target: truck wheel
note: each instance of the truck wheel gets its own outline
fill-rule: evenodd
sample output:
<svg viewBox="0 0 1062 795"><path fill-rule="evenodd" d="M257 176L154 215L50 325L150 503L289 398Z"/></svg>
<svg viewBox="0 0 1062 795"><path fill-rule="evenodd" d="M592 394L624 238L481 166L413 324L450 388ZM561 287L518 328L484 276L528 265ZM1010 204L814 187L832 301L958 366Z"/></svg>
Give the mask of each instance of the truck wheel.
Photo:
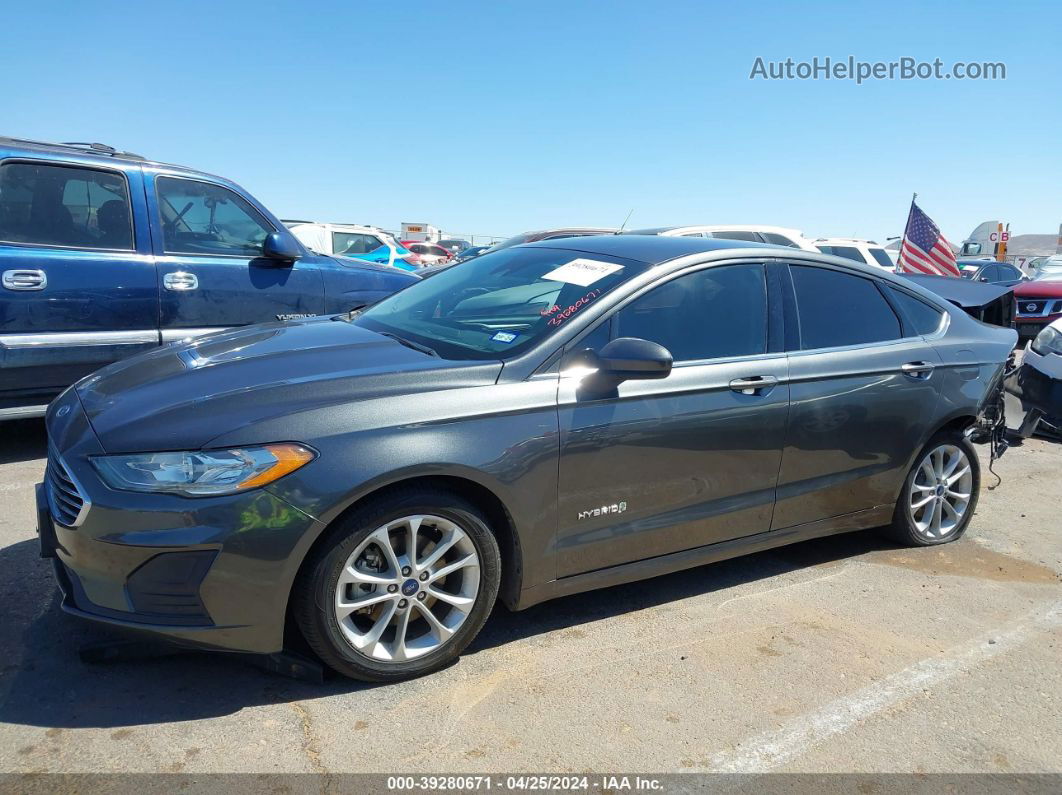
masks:
<svg viewBox="0 0 1062 795"><path fill-rule="evenodd" d="M472 504L444 491L416 489L394 494L357 509L331 529L303 566L293 594L295 620L310 647L327 665L350 678L379 682L402 680L435 671L454 660L480 631L494 605L500 582L501 569L499 547L482 514Z"/></svg>
<svg viewBox="0 0 1062 795"><path fill-rule="evenodd" d="M933 437L920 453L906 479L896 506L892 523L888 529L890 537L903 544L913 546L926 546L946 543L957 539L964 533L976 509L980 482L980 465L974 446L959 432L943 432Z"/></svg>

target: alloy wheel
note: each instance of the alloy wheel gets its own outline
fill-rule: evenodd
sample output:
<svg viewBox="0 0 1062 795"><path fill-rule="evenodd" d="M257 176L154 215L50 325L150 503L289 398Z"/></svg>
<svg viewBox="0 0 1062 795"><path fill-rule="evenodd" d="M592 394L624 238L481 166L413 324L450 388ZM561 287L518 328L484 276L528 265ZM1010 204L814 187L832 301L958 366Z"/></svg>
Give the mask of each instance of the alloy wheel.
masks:
<svg viewBox="0 0 1062 795"><path fill-rule="evenodd" d="M347 642L358 652L375 660L397 662L415 659L442 647L462 626L475 605L480 583L480 560L471 537L455 522L439 516L417 514L396 519L378 528L363 540L345 562L339 576L333 603L334 615Z"/></svg>
<svg viewBox="0 0 1062 795"><path fill-rule="evenodd" d="M971 501L973 484L973 470L966 452L956 445L943 444L929 450L918 465L910 486L908 503L912 521L917 532L927 539L937 540L952 533L961 525Z"/></svg>

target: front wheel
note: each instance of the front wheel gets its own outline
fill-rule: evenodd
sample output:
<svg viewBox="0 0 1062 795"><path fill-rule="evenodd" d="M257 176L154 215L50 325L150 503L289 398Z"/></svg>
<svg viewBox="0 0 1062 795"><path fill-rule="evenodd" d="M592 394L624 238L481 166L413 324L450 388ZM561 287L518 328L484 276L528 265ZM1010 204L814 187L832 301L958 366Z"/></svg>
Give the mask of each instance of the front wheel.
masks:
<svg viewBox="0 0 1062 795"><path fill-rule="evenodd" d="M417 490L396 495L357 510L334 528L306 563L294 593L295 619L310 646L326 664L346 676L369 681L396 681L432 672L454 660L483 627L497 595L501 572L498 544L477 508L448 493Z"/></svg>
<svg viewBox="0 0 1062 795"><path fill-rule="evenodd" d="M950 542L960 537L965 531L975 511L980 483L980 465L974 446L960 433L939 433L922 450L906 479L895 509L890 535L901 543L913 546L928 546Z"/></svg>

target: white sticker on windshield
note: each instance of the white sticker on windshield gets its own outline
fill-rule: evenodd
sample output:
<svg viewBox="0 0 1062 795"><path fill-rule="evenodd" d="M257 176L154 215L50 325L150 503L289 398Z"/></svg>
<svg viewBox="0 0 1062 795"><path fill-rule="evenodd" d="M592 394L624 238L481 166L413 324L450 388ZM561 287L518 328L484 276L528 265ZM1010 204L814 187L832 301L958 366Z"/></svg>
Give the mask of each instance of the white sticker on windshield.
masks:
<svg viewBox="0 0 1062 795"><path fill-rule="evenodd" d="M577 258L544 275L543 279L563 282L583 286L588 286L608 275L624 269L622 265L582 258Z"/></svg>

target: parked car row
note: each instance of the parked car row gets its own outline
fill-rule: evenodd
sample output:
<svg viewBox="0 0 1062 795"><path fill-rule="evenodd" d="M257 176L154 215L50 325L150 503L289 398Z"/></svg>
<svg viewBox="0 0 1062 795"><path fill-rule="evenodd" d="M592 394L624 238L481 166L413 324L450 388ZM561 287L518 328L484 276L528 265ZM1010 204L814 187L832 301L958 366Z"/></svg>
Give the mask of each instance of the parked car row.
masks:
<svg viewBox="0 0 1062 795"><path fill-rule="evenodd" d="M315 253L349 257L390 266L409 271L416 270L417 264L410 250L399 244L386 232L376 227L348 224L337 224L288 220L283 222L300 241Z"/></svg>

